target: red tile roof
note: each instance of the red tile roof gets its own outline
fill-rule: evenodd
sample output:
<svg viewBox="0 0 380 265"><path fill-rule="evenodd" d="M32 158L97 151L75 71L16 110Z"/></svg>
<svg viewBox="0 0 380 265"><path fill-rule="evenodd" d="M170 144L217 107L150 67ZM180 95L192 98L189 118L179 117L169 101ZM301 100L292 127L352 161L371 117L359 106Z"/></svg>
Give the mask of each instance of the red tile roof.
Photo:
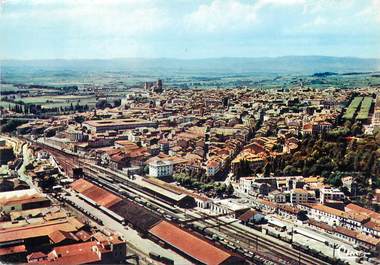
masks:
<svg viewBox="0 0 380 265"><path fill-rule="evenodd" d="M378 238L372 237L362 233L358 233L356 236L356 239L370 245L375 246L375 247L380 246L380 239Z"/></svg>
<svg viewBox="0 0 380 265"><path fill-rule="evenodd" d="M108 208L122 200L121 198L104 189L101 188L83 179L79 179L77 180L71 184L71 187L76 191L80 193L94 201L100 205L101 205Z"/></svg>
<svg viewBox="0 0 380 265"><path fill-rule="evenodd" d="M346 212L330 207L326 206L322 204L316 204L310 207L313 208L313 209L324 212L330 214L340 217L353 220L360 222L368 221L369 219L369 217L365 215L360 212L354 211L350 211Z"/></svg>
<svg viewBox="0 0 380 265"><path fill-rule="evenodd" d="M73 265L95 263L101 261L101 255L96 241L90 241L92 242L79 243L77 244L67 245L59 247L55 247L53 251L48 254L48 259L29 263L33 264L40 264L69 265Z"/></svg>
<svg viewBox="0 0 380 265"><path fill-rule="evenodd" d="M247 210L247 211L238 217L238 219L244 222L246 222L250 220L256 213L256 211L254 210Z"/></svg>
<svg viewBox="0 0 380 265"><path fill-rule="evenodd" d="M220 264L224 262L233 256L230 253L219 248L198 237L193 234L182 229L166 221L162 221L149 230L149 232L161 240L167 243L189 256L202 263L210 265L214 265Z"/></svg>
<svg viewBox="0 0 380 265"><path fill-rule="evenodd" d="M364 215L368 216L372 218L380 221L380 213L379 213L352 203L349 204L345 206L345 211L348 212L356 212L361 214Z"/></svg>
<svg viewBox="0 0 380 265"><path fill-rule="evenodd" d="M380 220L378 221L369 221L364 224L364 226L370 229L376 230L376 231L380 232Z"/></svg>
<svg viewBox="0 0 380 265"><path fill-rule="evenodd" d="M47 236L57 230L60 230L68 232L76 232L85 225L83 224L73 217L69 217L69 218L62 220L49 221L44 223L33 224L23 227L17 227L5 229L0 230L0 242L6 242L21 239L25 239L38 237L43 236Z"/></svg>
<svg viewBox="0 0 380 265"><path fill-rule="evenodd" d="M27 256L27 260L30 261L35 259L46 258L47 258L48 255L42 252L34 252L32 253Z"/></svg>
<svg viewBox="0 0 380 265"><path fill-rule="evenodd" d="M26 250L25 245L17 245L19 246L14 246L2 248L0 248L0 256L4 256L5 255L21 253L26 252Z"/></svg>
<svg viewBox="0 0 380 265"><path fill-rule="evenodd" d="M76 233L75 234L76 237L82 241L86 241L90 239L91 235L85 231L83 230L81 231L80 231Z"/></svg>
<svg viewBox="0 0 380 265"><path fill-rule="evenodd" d="M77 241L78 241L78 238L74 235L71 233L59 230L57 230L50 234L49 233L49 237L53 243L59 243L66 239Z"/></svg>

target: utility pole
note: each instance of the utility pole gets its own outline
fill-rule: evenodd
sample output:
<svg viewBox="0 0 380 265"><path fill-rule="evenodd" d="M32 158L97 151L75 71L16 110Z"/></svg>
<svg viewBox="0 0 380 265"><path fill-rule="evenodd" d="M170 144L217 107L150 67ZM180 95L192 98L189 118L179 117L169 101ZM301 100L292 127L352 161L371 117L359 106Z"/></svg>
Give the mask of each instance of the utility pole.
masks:
<svg viewBox="0 0 380 265"><path fill-rule="evenodd" d="M298 264L301 265L301 252L299 248L298 251Z"/></svg>
<svg viewBox="0 0 380 265"><path fill-rule="evenodd" d="M258 236L256 233L256 254L258 251Z"/></svg>
<svg viewBox="0 0 380 265"><path fill-rule="evenodd" d="M294 228L292 225L291 238L291 243L293 243L294 237Z"/></svg>
<svg viewBox="0 0 380 265"><path fill-rule="evenodd" d="M336 243L333 243L332 247L333 249L333 258L335 261L335 250L340 246Z"/></svg>

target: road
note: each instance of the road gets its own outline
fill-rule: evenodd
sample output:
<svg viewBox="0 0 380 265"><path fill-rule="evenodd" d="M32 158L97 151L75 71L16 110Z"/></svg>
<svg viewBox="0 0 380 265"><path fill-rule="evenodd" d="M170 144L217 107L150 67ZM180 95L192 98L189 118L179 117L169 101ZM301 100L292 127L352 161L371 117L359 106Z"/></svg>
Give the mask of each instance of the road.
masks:
<svg viewBox="0 0 380 265"><path fill-rule="evenodd" d="M128 255L135 253L141 258L143 258L142 263L149 264L161 264L148 258L149 252L154 252L171 259L174 260L175 264L192 264L188 260L175 252L164 248L149 239L144 239L134 230L121 224L102 212L98 209L92 206L75 196L75 192L71 190L65 190L70 194L67 198L84 209L103 221L103 226L104 228L113 230L119 233L126 241L129 248ZM25 174L26 167L33 159L28 143L20 144L20 151L23 157L23 162L17 172L20 179L24 181L32 188L39 190L39 187L37 187L29 176ZM72 161L68 161L65 163L72 163Z"/></svg>
<svg viewBox="0 0 380 265"><path fill-rule="evenodd" d="M27 143L24 143L21 148L22 150L23 162L17 172L21 180L24 181L32 188L39 190L39 188L35 185L30 177L25 174L26 168L26 167L32 160L32 156L31 154Z"/></svg>
<svg viewBox="0 0 380 265"><path fill-rule="evenodd" d="M6 140L8 144L10 144L11 145L13 149L15 154L17 154L21 153L21 147L23 143L23 141L22 141L17 138L13 138L3 134L1 134L0 137L1 138Z"/></svg>
<svg viewBox="0 0 380 265"><path fill-rule="evenodd" d="M281 243L277 240L273 238L269 239L261 233L249 232L239 227L239 228L229 226L227 227L221 227L220 230L224 233L226 237L233 237L234 241L239 241L239 234L249 243L245 244L241 241L240 244L243 248L251 248L249 241L254 242L258 237L261 243L262 248L265 248L265 253L269 253L273 256L277 256L278 258L291 261L292 263L297 262L299 256L301 257L302 263L309 264L323 264L323 262L304 253L294 250L287 244ZM98 174L105 174L109 177L112 178L114 183L122 183L127 185L134 189L135 183L129 183L125 176L120 176L123 175L114 171L87 163L82 160L80 167L85 167L87 166L93 170L96 169L95 175ZM67 164L67 167L72 168L78 165L80 159L76 158L71 154L68 154L63 151L44 146L44 148L49 149L48 151L52 153L57 159ZM211 222L212 225L218 224L222 220L216 220L215 222ZM211 221L204 221L203 224L209 225ZM157 200L157 198L152 198L152 200ZM144 245L140 246L144 248ZM249 235L245 234L249 233Z"/></svg>

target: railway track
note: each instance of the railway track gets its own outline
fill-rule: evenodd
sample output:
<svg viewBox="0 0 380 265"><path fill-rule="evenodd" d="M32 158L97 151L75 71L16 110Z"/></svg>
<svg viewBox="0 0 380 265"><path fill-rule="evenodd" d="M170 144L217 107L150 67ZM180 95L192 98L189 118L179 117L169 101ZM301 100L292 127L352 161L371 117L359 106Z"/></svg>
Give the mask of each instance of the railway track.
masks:
<svg viewBox="0 0 380 265"><path fill-rule="evenodd" d="M327 265L329 264L317 258L308 255L302 252L289 248L274 241L269 240L263 237L259 237L259 236L248 231L237 227L217 219L211 221L205 219L201 221L207 225L213 225L217 224L221 231L222 231L230 237L235 239L237 241L242 242L242 238L248 242L258 242L259 246L271 252L269 253L277 253L281 256L286 260L293 260L292 264L305 264L318 265L322 264ZM245 244L251 249L253 249L252 244ZM206 217L209 215L197 212L196 214L200 214Z"/></svg>
<svg viewBox="0 0 380 265"><path fill-rule="evenodd" d="M257 242L259 247L266 250L268 254L260 253L263 257L277 263L298 264L316 265L325 264L327 265L328 263L299 251L284 246L278 243L259 236L242 229L240 229L230 224L227 224L219 219L209 220L204 219L197 221L206 225L219 226L219 230L227 236L239 242L239 245L243 245L248 249L252 250L252 252L256 252L255 246L251 246L250 242ZM121 177L119 173L89 163L85 161L80 161L79 157L69 154L64 151L39 143L37 145L50 152L57 160L67 173L72 171L73 168L80 166L92 171L96 176L96 171L100 171L104 174L111 176L112 180L118 183L125 184L131 188L127 190L139 196L143 195L141 193L145 194L147 200L156 206L173 215L179 213L177 212L169 211L170 207L164 207L160 204L154 202L160 198L153 198L147 192L136 185L136 184ZM198 212L194 213L206 217L210 216L206 214ZM274 253L281 259L273 258ZM139 191L137 194L135 190ZM166 204L168 202L162 202Z"/></svg>
<svg viewBox="0 0 380 265"><path fill-rule="evenodd" d="M118 180L112 179L118 184L123 184L123 186L118 186L118 188L115 188L111 185L115 183L110 183L109 181L102 179L102 183L107 183L109 189L113 189L112 192L119 196L123 196L117 192L120 190L126 191L135 195L143 198L156 207L168 212L169 212L170 215L175 215L181 213L181 212L164 202L162 199L158 198L154 198L146 191L138 187L128 187L125 183ZM87 171L88 175L93 175L91 176L87 176L96 181L98 180L99 182L99 177L95 177L96 171L96 170L87 166L83 167L88 169L86 170L91 170L92 172L93 173L89 173L89 171Z"/></svg>

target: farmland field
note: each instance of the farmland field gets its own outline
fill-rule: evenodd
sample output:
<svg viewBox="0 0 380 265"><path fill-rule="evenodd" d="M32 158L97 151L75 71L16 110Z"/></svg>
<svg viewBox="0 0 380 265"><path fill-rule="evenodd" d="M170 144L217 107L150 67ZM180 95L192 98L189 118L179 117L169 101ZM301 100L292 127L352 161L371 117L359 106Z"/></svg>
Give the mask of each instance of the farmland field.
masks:
<svg viewBox="0 0 380 265"><path fill-rule="evenodd" d="M349 120L353 119L356 112L359 106L363 99L363 97L355 97L351 102L346 111L343 117L344 119L348 119Z"/></svg>
<svg viewBox="0 0 380 265"><path fill-rule="evenodd" d="M25 103L28 103L41 105L41 106L46 108L57 107L64 107L72 105L70 104L77 105L75 104L94 106L96 103L96 97L94 96L39 96L35 97L27 97L19 99Z"/></svg>
<svg viewBox="0 0 380 265"><path fill-rule="evenodd" d="M362 102L361 105L361 107L357 115L356 120L367 120L369 116L369 112L371 108L373 101L371 97L365 97Z"/></svg>

